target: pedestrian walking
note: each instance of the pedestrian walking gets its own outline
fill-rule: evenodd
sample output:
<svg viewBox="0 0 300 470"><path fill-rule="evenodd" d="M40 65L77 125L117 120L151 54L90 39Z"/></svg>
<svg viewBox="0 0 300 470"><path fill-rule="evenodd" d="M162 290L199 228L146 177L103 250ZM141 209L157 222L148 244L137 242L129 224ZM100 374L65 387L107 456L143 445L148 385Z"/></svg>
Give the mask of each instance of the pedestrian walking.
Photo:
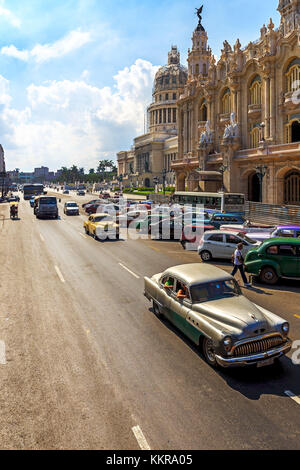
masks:
<svg viewBox="0 0 300 470"><path fill-rule="evenodd" d="M245 274L244 269L244 264L243 266L244 260L242 254L243 244L239 243L233 255L233 260L234 268L231 274L233 277L239 270L242 277L245 287L249 287L250 285Z"/></svg>

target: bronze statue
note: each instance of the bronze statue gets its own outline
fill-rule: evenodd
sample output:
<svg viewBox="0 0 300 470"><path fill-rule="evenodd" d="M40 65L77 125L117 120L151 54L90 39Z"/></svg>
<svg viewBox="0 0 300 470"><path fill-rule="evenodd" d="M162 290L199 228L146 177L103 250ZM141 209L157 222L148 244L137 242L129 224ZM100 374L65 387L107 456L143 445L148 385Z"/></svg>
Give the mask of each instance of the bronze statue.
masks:
<svg viewBox="0 0 300 470"><path fill-rule="evenodd" d="M201 16L203 9L203 4L200 8L196 8L196 13L197 11L196 15L198 16L199 20L199 24L200 24L202 20L202 16Z"/></svg>

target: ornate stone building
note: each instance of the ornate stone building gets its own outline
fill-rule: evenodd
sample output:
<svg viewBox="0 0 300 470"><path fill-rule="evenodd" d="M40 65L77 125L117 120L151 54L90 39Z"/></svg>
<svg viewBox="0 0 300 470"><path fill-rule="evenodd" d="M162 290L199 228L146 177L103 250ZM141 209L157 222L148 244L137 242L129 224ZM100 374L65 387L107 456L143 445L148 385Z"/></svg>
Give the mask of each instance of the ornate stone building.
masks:
<svg viewBox="0 0 300 470"><path fill-rule="evenodd" d="M161 67L156 74L153 89L153 102L148 108L147 112L148 116L148 132L145 134L134 139L134 144L131 150L117 153L118 165L118 175L123 177L123 186L142 186L149 187L154 185L153 178L156 177L161 181L162 175L162 171L166 169L166 184L175 184L174 172L171 169L171 162L177 158L177 150L178 146L177 133L177 100L182 92L187 79L187 69L180 64L180 55L176 46L172 46L171 50L168 55L168 65Z"/></svg>
<svg viewBox="0 0 300 470"><path fill-rule="evenodd" d="M300 204L300 0L280 0L278 7L281 17L280 28L275 29L272 19L260 29L260 38L242 48L238 38L233 48L226 40L217 64L207 41L207 34L201 23L201 15L192 39L192 48L188 53L188 80L178 101L178 157L170 166L176 173L176 190L204 191L218 191L222 185L222 177L227 191L245 193L249 200L259 201L261 196L264 202L278 204ZM262 192L260 188L260 181L263 176Z"/></svg>

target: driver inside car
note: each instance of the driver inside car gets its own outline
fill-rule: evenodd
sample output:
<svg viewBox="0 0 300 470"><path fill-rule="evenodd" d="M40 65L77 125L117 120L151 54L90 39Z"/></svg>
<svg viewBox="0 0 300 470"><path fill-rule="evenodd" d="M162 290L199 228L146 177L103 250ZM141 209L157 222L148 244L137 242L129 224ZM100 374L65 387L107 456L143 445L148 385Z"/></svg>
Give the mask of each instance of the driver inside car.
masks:
<svg viewBox="0 0 300 470"><path fill-rule="evenodd" d="M177 299L183 299L187 298L187 288L182 283L178 283L177 288Z"/></svg>

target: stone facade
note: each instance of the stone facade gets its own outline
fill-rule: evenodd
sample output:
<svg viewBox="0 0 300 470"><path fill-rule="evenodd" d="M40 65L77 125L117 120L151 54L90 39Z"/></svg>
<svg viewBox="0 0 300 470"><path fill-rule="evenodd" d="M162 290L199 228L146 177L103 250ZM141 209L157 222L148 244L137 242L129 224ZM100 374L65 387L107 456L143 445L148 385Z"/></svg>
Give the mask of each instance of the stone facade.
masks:
<svg viewBox="0 0 300 470"><path fill-rule="evenodd" d="M122 175L123 181L123 187L138 186L150 187L154 185L153 178L157 177L161 183L163 169L166 169L166 185L175 183L174 173L171 167L171 162L178 158L177 151L178 146L177 139L177 101L184 88L187 78L187 69L180 64L180 55L176 46L172 46L171 50L168 55L168 65L161 67L156 74L153 89L153 101L147 110L148 116L148 132L145 134L134 139L134 144L131 150L127 151L122 151L117 154L118 166L118 176Z"/></svg>
<svg viewBox="0 0 300 470"><path fill-rule="evenodd" d="M225 189L230 192L242 192L251 200L277 204L300 204L300 4L300 0L280 0L278 7L281 17L280 27L275 29L272 19L260 29L260 38L242 48L238 38L233 48L226 40L217 64L208 43L207 34L200 21L194 32L192 48L188 53L188 80L178 101L178 159L172 163L171 167L176 173L176 190L205 191L216 191L221 188L223 175ZM264 174L261 192L259 173Z"/></svg>

